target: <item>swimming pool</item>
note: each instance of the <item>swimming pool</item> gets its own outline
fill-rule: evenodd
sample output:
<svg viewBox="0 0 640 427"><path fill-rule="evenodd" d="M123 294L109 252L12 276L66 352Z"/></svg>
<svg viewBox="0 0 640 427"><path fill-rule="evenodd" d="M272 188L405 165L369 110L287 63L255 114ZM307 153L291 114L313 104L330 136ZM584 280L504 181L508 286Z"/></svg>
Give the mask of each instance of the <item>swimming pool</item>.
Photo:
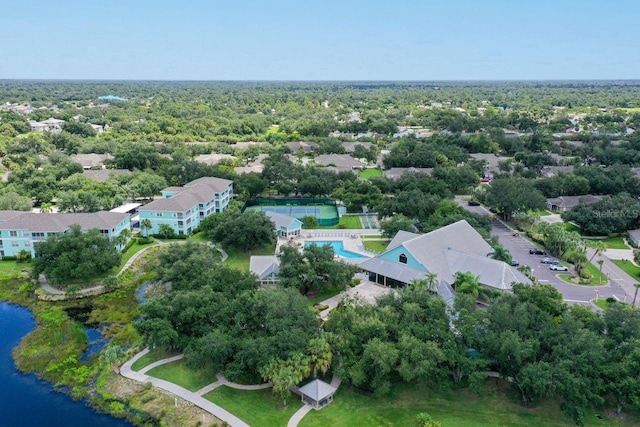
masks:
<svg viewBox="0 0 640 427"><path fill-rule="evenodd" d="M305 247L315 244L319 246L330 245L333 249L335 254L344 258L366 258L366 256L353 252L344 249L344 245L342 241L305 241Z"/></svg>

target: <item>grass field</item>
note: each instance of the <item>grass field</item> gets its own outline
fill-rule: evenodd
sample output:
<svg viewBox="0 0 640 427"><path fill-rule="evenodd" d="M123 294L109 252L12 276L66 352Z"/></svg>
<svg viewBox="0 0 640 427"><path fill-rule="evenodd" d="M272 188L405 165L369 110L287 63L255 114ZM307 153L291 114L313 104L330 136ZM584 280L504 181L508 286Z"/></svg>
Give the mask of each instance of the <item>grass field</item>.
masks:
<svg viewBox="0 0 640 427"><path fill-rule="evenodd" d="M341 386L335 396L333 403L320 411L312 411L304 417L299 426L304 427L342 426L357 427L382 426L416 426L416 415L421 412L426 412L445 427L550 426L575 426L573 422L560 412L558 403L551 401L547 401L530 408L519 405L507 386L496 381L492 380L487 382L481 394L475 394L467 390L453 391L438 391L434 389L420 388L404 384L395 386L391 395L381 399L346 386ZM633 420L625 424L603 416L602 421L592 415L585 420L586 426L613 426L638 425L634 414Z"/></svg>
<svg viewBox="0 0 640 427"><path fill-rule="evenodd" d="M363 228L358 215L345 215L341 216L338 224L331 226L319 226L318 229L361 229Z"/></svg>
<svg viewBox="0 0 640 427"><path fill-rule="evenodd" d="M383 174L382 170L375 168L367 168L365 169L359 173L359 177L365 179L369 179L373 177L379 177L383 176Z"/></svg>
<svg viewBox="0 0 640 427"><path fill-rule="evenodd" d="M604 310L608 308L610 305L615 304L625 304L624 302L618 301L611 303L608 302L606 298L599 298L598 301L593 300L593 303L598 307Z"/></svg>
<svg viewBox="0 0 640 427"><path fill-rule="evenodd" d="M596 286L607 285L608 281L606 274L600 272L599 267L598 267L591 263L586 263L584 268L591 274L591 278L589 283L585 286ZM571 284L578 284L570 280L571 274L558 274L558 277L564 281ZM565 262L561 263L566 266L572 271L572 266Z"/></svg>
<svg viewBox="0 0 640 427"><path fill-rule="evenodd" d="M187 367L184 359L158 366L147 372L147 375L151 376L171 382L191 391L196 391L216 381L215 373L208 370L196 370Z"/></svg>
<svg viewBox="0 0 640 427"><path fill-rule="evenodd" d="M633 262L629 261L624 262L623 260L612 260L615 264L636 280L640 280L640 267L636 266Z"/></svg>
<svg viewBox="0 0 640 427"><path fill-rule="evenodd" d="M4 273L8 274L18 272L24 269L30 269L30 263L18 263L15 261L0 261L0 273L4 274Z"/></svg>
<svg viewBox="0 0 640 427"><path fill-rule="evenodd" d="M603 239L596 239L598 240L604 243L605 243L607 249L630 249L630 247L626 245L625 240L624 242L624 237L620 236L616 237L611 237Z"/></svg>
<svg viewBox="0 0 640 427"><path fill-rule="evenodd" d="M138 252L144 249L144 248L157 245L157 242L153 241L155 242L149 244L143 245L138 244L137 242L132 245L123 255L119 266L114 270L115 274L121 270L129 259Z"/></svg>
<svg viewBox="0 0 640 427"><path fill-rule="evenodd" d="M211 241L211 240L206 237L203 232L199 232L199 233L194 234L188 238L190 239L188 240L200 243L207 243Z"/></svg>
<svg viewBox="0 0 640 427"><path fill-rule="evenodd" d="M338 288L334 287L330 287L325 289L321 292L314 296L308 298L308 304L311 308L315 304L323 301L336 295L342 291Z"/></svg>
<svg viewBox="0 0 640 427"><path fill-rule="evenodd" d="M548 216L552 214L549 211L545 210L535 210L529 212L532 213L541 217Z"/></svg>
<svg viewBox="0 0 640 427"><path fill-rule="evenodd" d="M390 241L386 240L368 240L363 242L365 248L371 251L380 253L385 251Z"/></svg>
<svg viewBox="0 0 640 427"><path fill-rule="evenodd" d="M272 396L271 389L250 391L233 389L225 386L222 386L204 395L204 398L222 407L252 426L269 427L282 427L286 426L289 419L302 405L298 396L292 394L287 401L287 406L283 407L280 398Z"/></svg>
<svg viewBox="0 0 640 427"><path fill-rule="evenodd" d="M250 257L253 255L274 255L275 251L275 244L248 251L232 247L223 249L229 255L228 259L224 261L224 264L232 268L248 272L250 263Z"/></svg>
<svg viewBox="0 0 640 427"><path fill-rule="evenodd" d="M577 226L573 224L566 222L564 222L566 231L574 231L578 233L581 233L581 229Z"/></svg>
<svg viewBox="0 0 640 427"><path fill-rule="evenodd" d="M363 235L362 238L365 239L380 239L384 237L381 235Z"/></svg>
<svg viewBox="0 0 640 427"><path fill-rule="evenodd" d="M150 364L162 359L178 355L180 352L174 352L170 351L164 347L159 347L153 350L152 350L132 364L132 370L137 371L149 365Z"/></svg>

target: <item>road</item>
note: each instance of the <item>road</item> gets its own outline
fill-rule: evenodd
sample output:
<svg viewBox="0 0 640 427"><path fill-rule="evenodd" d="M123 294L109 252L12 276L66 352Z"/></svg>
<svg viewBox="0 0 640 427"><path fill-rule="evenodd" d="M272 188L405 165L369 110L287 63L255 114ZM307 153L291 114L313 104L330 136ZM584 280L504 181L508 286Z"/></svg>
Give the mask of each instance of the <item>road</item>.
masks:
<svg viewBox="0 0 640 427"><path fill-rule="evenodd" d="M566 302L588 304L597 297L602 298L613 297L623 301L632 301L635 289L633 285L634 281L607 258L603 256L603 270L610 278L610 284L603 286L586 286L569 284L557 277L558 272L549 269L549 265L540 263L541 255L530 255L528 250L536 246L521 236L513 236L513 230L495 217L492 226L492 234L496 235L501 245L506 249L519 261L520 265L529 265L532 269L532 275L536 277L540 283L547 283L553 285L563 296ZM470 206L462 200L462 196L456 196L456 202L470 212L484 215L492 214L482 206ZM590 259L594 251L587 250L587 255Z"/></svg>

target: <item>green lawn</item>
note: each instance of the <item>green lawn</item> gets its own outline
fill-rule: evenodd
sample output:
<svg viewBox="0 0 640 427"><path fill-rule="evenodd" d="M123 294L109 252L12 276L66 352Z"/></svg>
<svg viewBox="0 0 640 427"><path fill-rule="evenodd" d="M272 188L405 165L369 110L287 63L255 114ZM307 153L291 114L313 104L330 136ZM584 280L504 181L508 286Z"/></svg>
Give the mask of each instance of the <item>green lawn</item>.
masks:
<svg viewBox="0 0 640 427"><path fill-rule="evenodd" d="M600 308L604 310L606 309L613 304L627 304L625 303L620 301L616 301L611 303L608 302L606 298L599 298L598 301L593 300L593 303Z"/></svg>
<svg viewBox="0 0 640 427"><path fill-rule="evenodd" d="M380 253L385 251L390 241L386 240L371 240L369 241L364 241L363 243L365 248L371 251Z"/></svg>
<svg viewBox="0 0 640 427"><path fill-rule="evenodd" d="M380 239L384 237L381 235L363 235L362 238L365 239Z"/></svg>
<svg viewBox="0 0 640 427"><path fill-rule="evenodd" d="M612 260L615 264L635 279L640 279L640 267L636 266L632 261L626 260L626 262L622 260Z"/></svg>
<svg viewBox="0 0 640 427"><path fill-rule="evenodd" d="M566 231L574 231L578 233L581 233L581 229L577 226L573 224L566 222L564 222Z"/></svg>
<svg viewBox="0 0 640 427"><path fill-rule="evenodd" d="M250 263L250 257L253 255L274 255L275 251L275 244L247 251L233 247L223 249L229 255L228 259L224 261L224 264L232 268L248 272Z"/></svg>
<svg viewBox="0 0 640 427"><path fill-rule="evenodd" d="M30 269L30 263L18 263L15 261L0 261L0 273L13 273L18 272L24 269Z"/></svg>
<svg viewBox="0 0 640 427"><path fill-rule="evenodd" d="M599 267L591 263L586 263L584 268L591 274L591 278L589 283L586 285L591 286L597 286L606 285L608 281L606 274L600 272ZM578 284L570 280L571 274L559 274L558 277L564 281L571 284ZM569 268L573 273L572 266L565 262L560 262Z"/></svg>
<svg viewBox="0 0 640 427"><path fill-rule="evenodd" d="M199 232L199 233L194 234L188 238L190 239L188 240L201 243L207 243L211 241L210 239L205 236L203 232Z"/></svg>
<svg viewBox="0 0 640 427"><path fill-rule="evenodd" d="M375 168L367 168L365 169L359 173L359 177L365 179L369 179L373 177L379 177L383 176L383 174L382 170Z"/></svg>
<svg viewBox="0 0 640 427"><path fill-rule="evenodd" d="M122 269L129 259L136 253L144 249L144 248L157 245L157 242L153 241L155 242L149 244L143 245L138 244L137 242L132 245L122 256L120 264L115 271L116 273Z"/></svg>
<svg viewBox="0 0 640 427"><path fill-rule="evenodd" d="M321 292L314 296L308 298L308 304L311 308L315 304L323 301L336 295L341 292L341 289L334 287L330 287L325 289Z"/></svg>
<svg viewBox="0 0 640 427"><path fill-rule="evenodd" d="M533 210L529 212L531 213L541 217L548 216L552 214L549 211L545 210Z"/></svg>
<svg viewBox="0 0 640 427"><path fill-rule="evenodd" d="M180 352L173 352L164 347L159 347L150 351L145 355L132 364L132 370L137 371L159 360L178 355Z"/></svg>
<svg viewBox="0 0 640 427"><path fill-rule="evenodd" d="M250 391L233 389L225 386L222 386L204 395L204 398L222 407L252 426L269 427L282 427L286 426L289 419L302 405L297 395L292 394L287 401L287 406L283 408L281 400L277 397L272 396L271 389Z"/></svg>
<svg viewBox="0 0 640 427"><path fill-rule="evenodd" d="M630 247L626 245L625 240L624 242L624 237L620 236L616 237L611 237L603 239L596 239L598 240L604 243L605 243L607 249L630 249Z"/></svg>
<svg viewBox="0 0 640 427"><path fill-rule="evenodd" d="M416 426L416 415L421 412L426 412L445 427L552 426L575 426L573 422L560 411L558 403L550 400L540 403L534 407L523 407L517 403L517 397L512 395L507 386L495 380L486 382L483 393L475 394L468 390L450 391L416 387L404 384L395 385L391 395L379 398L343 385L336 394L334 402L320 411L312 411L304 417L298 426L303 427L345 426L353 427L388 426ZM591 415L586 418L585 426L613 426L636 425L637 419L630 416L627 424L607 418L603 413L603 421Z"/></svg>
<svg viewBox="0 0 640 427"><path fill-rule="evenodd" d="M174 383L190 391L196 391L216 381L215 373L208 370L196 370L187 367L184 358L177 361L158 366L147 372L148 375Z"/></svg>
<svg viewBox="0 0 640 427"><path fill-rule="evenodd" d="M344 215L340 217L339 224L331 226L318 226L317 229L361 229L363 228L358 215Z"/></svg>

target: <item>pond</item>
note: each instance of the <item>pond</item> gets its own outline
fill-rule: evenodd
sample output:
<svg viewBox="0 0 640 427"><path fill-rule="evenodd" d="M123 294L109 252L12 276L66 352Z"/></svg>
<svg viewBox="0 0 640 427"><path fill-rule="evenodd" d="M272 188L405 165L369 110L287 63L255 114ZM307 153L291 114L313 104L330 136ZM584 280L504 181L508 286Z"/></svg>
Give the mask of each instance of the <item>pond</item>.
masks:
<svg viewBox="0 0 640 427"><path fill-rule="evenodd" d="M82 401L75 401L68 396L53 390L51 384L40 380L34 375L20 373L15 367L11 354L12 350L18 345L22 337L32 331L36 325L30 310L0 301L0 385L0 424L4 426L41 426L55 427L78 426L107 427L119 427L132 426L128 422L95 412Z"/></svg>

